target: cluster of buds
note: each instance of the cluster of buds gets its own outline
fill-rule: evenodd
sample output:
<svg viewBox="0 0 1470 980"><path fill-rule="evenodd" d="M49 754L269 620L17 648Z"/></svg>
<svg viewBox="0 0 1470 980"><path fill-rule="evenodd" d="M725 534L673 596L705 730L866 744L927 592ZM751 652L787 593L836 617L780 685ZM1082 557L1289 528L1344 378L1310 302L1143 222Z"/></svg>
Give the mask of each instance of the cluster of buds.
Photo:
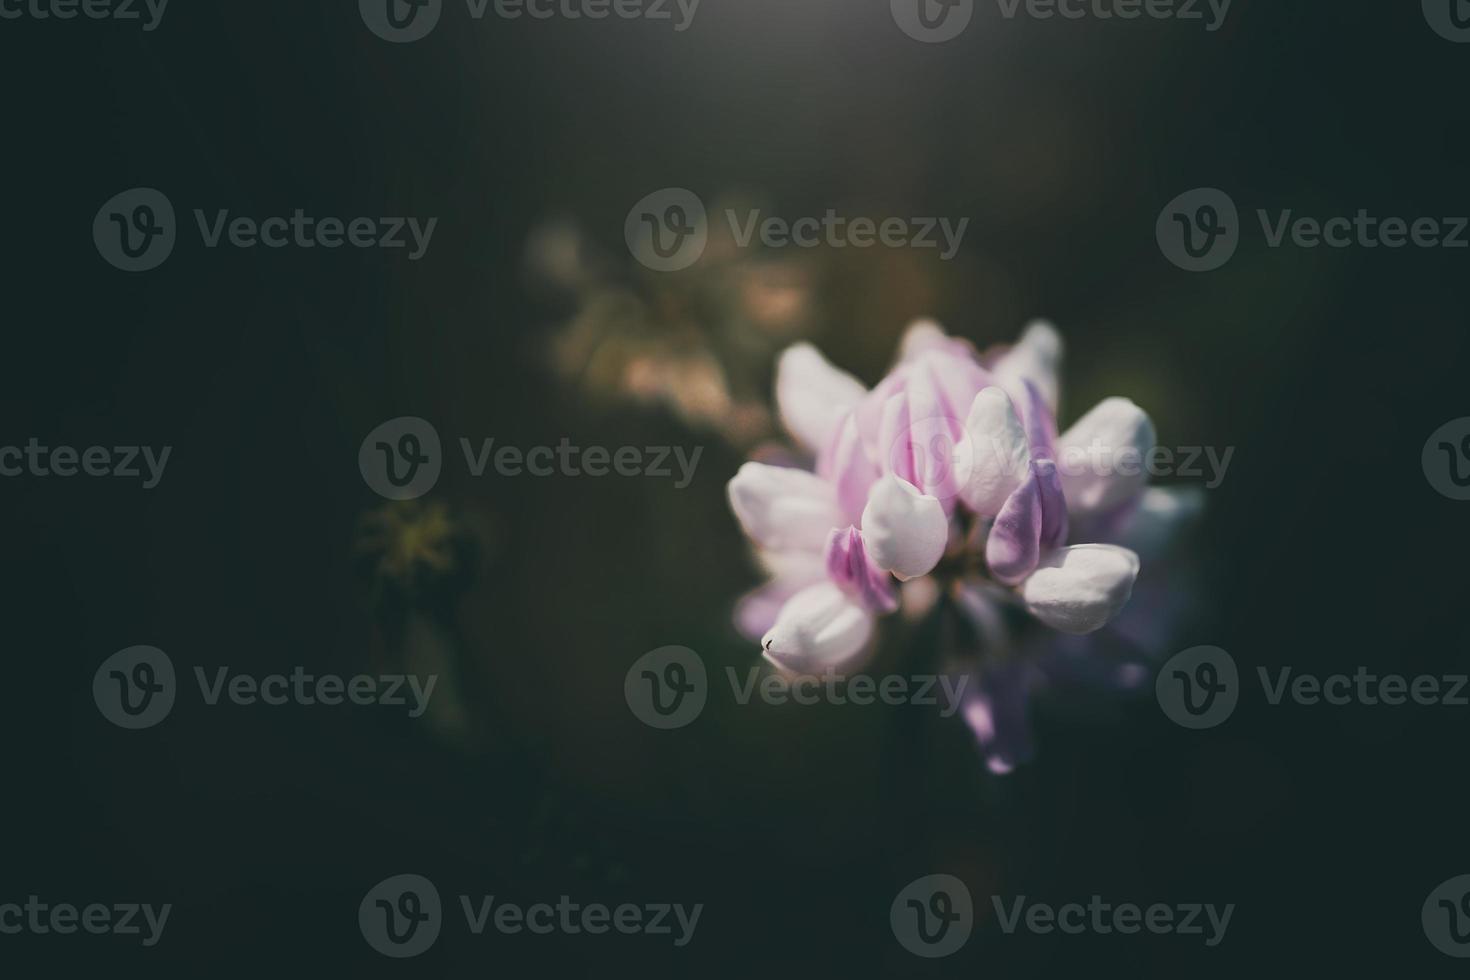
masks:
<svg viewBox="0 0 1470 980"><path fill-rule="evenodd" d="M771 579L740 602L735 619L742 632L759 639L764 657L784 672L801 674L852 671L870 654L879 617L931 607L936 597L948 596L967 619L978 646L1015 648L1002 625L1015 609L1055 636L1092 635L1115 620L1128 602L1141 569L1140 548L1193 510L1189 496L1149 487L1142 467L1075 465L1077 459L1144 457L1154 449L1155 428L1147 413L1126 398L1107 398L1059 435L1056 422L1062 341L1050 324L1033 323L1016 344L989 357L926 321L909 328L894 367L871 391L806 344L791 346L778 359L776 405L787 429L814 466L746 462L728 486L730 504ZM998 771L1010 768L1021 754L1006 750L997 717L1026 698L998 699L999 686L1030 686L1043 658L1025 664L993 658L965 714Z"/></svg>

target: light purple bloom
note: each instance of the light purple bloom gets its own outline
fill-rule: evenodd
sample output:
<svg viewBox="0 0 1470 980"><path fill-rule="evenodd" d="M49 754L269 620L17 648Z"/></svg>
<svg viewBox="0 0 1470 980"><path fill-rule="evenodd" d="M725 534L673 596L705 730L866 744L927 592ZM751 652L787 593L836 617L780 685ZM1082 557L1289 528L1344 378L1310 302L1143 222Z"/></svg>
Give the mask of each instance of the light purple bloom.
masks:
<svg viewBox="0 0 1470 980"><path fill-rule="evenodd" d="M1024 656L1004 620L1007 607L1029 614L1041 636L1095 634L1123 612L1141 568L1140 556L1125 543L1158 535L1170 508L1135 475L1070 464L1090 452L1149 453L1155 434L1147 415L1124 398L1107 399L1060 436L1055 422L1062 343L1052 326L1035 323L1003 354L984 362L969 344L924 321L909 328L892 370L871 391L804 343L785 351L778 364L776 392L780 416L797 444L816 456L815 471L747 462L728 486L731 506L772 578L740 603L736 622L780 669L801 673L852 668L870 651L876 620L899 609L897 582L934 581L937 588L905 589L903 595L931 595L963 615L977 638L980 680L964 712L997 772L1024 761L1026 700L1046 677L1049 658Z"/></svg>

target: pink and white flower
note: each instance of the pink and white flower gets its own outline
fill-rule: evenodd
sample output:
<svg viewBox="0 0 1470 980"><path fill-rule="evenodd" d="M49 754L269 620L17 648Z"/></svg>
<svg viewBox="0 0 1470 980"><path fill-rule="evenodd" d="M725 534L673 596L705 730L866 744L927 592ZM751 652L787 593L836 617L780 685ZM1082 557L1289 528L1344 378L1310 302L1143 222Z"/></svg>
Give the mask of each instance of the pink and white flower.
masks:
<svg viewBox="0 0 1470 980"><path fill-rule="evenodd" d="M1081 635L1101 629L1123 609L1140 568L1136 553L1113 543L1068 543L1071 515L1099 516L1136 495L1140 486L1080 474L1074 479L1058 466L1058 452L1075 444L1127 437L1152 449L1152 425L1128 401L1110 398L1060 437L1054 422L1062 341L1047 323L1033 324L1010 350L987 362L967 343L924 321L908 329L895 367L871 390L827 361L812 345L798 344L780 356L775 387L780 417L798 445L816 458L813 470L747 462L728 486L731 506L772 579L741 602L736 622L748 634L760 637L764 656L782 669L799 672L854 667L870 648L876 620L898 609L897 584L933 575L949 584L982 582L1054 630Z"/></svg>

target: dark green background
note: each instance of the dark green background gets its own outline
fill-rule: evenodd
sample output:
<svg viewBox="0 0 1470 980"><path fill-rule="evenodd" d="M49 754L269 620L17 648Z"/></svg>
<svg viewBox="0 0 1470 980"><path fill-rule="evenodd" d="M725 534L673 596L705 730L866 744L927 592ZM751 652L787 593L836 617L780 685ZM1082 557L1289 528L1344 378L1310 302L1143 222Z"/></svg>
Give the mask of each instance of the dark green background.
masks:
<svg viewBox="0 0 1470 980"><path fill-rule="evenodd" d="M1470 870L1462 807L1468 708L1269 708L1250 695L1222 729L1184 733L1146 698L1103 720L1043 710L1038 762L1002 781L985 774L963 729L894 710L736 708L721 698L689 729L664 735L640 726L622 703L623 671L643 652L671 642L695 647L715 670L749 665L757 652L728 629L729 602L755 581L722 492L741 455L663 412L595 403L552 379L542 356L559 311L525 286L526 235L548 214L572 214L615 256L628 206L657 187L758 188L781 212L971 216L963 256L916 296L878 259L859 285L823 283L821 347L872 384L904 319L928 313L981 344L1009 340L1030 316L1054 318L1070 342L1065 381L1071 417L1106 393L1128 394L1153 411L1164 443L1238 447L1196 543L1207 612L1179 642L1223 645L1252 677L1257 664L1311 670L1464 671L1466 510L1429 489L1418 459L1427 434L1466 408L1466 251L1267 250L1256 227L1224 270L1191 276L1166 263L1152 238L1158 208L1184 189L1218 185L1242 207L1414 217L1470 214L1464 179L1470 51L1433 35L1415 3L1236 2L1219 34L1178 22L1005 21L985 2L964 37L938 48L904 38L881 0L705 0L688 33L646 22L471 22L454 2L430 39L396 48L367 33L352 3L174 4L154 34L121 24L0 22L5 216L0 444L171 444L175 451L158 490L86 479L0 481L7 520L0 899L174 902L163 943L149 951L116 937L0 937L6 976L93 969L199 975L654 976L1232 976L1340 970L1446 977L1462 969L1423 938L1418 908L1435 884ZM358 514L376 503L355 467L361 437L385 418L428 417L441 432L519 445L706 445L696 482L470 479L454 460L434 494L488 527L482 563L453 615L478 670L492 747L456 752L388 713L202 707L189 696L158 729L122 733L99 717L88 693L95 665L124 645L157 644L181 667L359 672L381 642L351 550ZM681 951L648 937L469 937L452 922L433 951L407 964L379 959L357 934L356 902L381 877L425 873L445 895L706 904L694 945ZM441 225L423 262L384 252L205 251L190 232L161 270L128 277L100 261L88 232L100 202L136 184L162 188L182 212L439 215ZM899 949L887 926L888 902L907 881L939 870L965 876L983 909L991 891L1036 899L1237 903L1224 945L1167 937L1004 937L989 919L956 958L925 964Z"/></svg>

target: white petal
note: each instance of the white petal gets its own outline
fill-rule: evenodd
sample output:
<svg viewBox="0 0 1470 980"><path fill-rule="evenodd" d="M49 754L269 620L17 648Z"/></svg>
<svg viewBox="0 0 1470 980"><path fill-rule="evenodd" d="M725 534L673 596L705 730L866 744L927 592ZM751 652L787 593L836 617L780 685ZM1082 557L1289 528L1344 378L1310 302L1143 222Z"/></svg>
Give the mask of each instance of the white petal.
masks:
<svg viewBox="0 0 1470 980"><path fill-rule="evenodd" d="M1156 443L1156 430L1148 414L1127 398L1113 397L1103 400L1057 439L1057 455L1064 493L1071 513L1079 515L1102 513L1130 500L1140 492L1148 481L1147 460Z"/></svg>
<svg viewBox="0 0 1470 980"><path fill-rule="evenodd" d="M900 343L899 354L899 362L909 361L930 351L938 351L953 355L972 358L974 354L973 347L965 340L949 336L939 324L932 320L923 319L912 322L906 329Z"/></svg>
<svg viewBox="0 0 1470 980"><path fill-rule="evenodd" d="M840 524L840 517L834 487L813 474L799 469L749 462L743 465L729 484L727 490L731 506L747 535L763 548L775 551L796 550L821 553L830 530Z"/></svg>
<svg viewBox="0 0 1470 980"><path fill-rule="evenodd" d="M1035 572L1021 585L1021 595L1033 615L1052 628L1071 634L1091 633L1107 624L1129 600L1139 568L1139 560L1132 551L1112 545L1088 544L1059 549L1044 555Z"/></svg>
<svg viewBox="0 0 1470 980"><path fill-rule="evenodd" d="M1055 327L1045 321L1035 321L1026 328L1018 342L993 365L992 372L997 382L1020 401L1024 396L1024 382L1028 380L1034 383L1053 413L1057 412L1059 393L1059 373L1063 350L1063 342Z"/></svg>
<svg viewBox="0 0 1470 980"><path fill-rule="evenodd" d="M782 420L794 438L810 451L817 452L825 448L842 417L867 393L865 387L853 376L832 366L813 345L801 342L785 350L778 361L776 384L776 400Z"/></svg>
<svg viewBox="0 0 1470 980"><path fill-rule="evenodd" d="M777 551L761 549L756 552L756 562L770 578L788 580L799 583L798 588L826 578L825 554L819 551ZM793 587L792 592L799 590Z"/></svg>
<svg viewBox="0 0 1470 980"><path fill-rule="evenodd" d="M964 440L956 455L968 472L961 496L965 503L981 517L995 517L1009 496L1027 477L1029 456L1027 436L1009 397L1000 387L988 387L977 394L969 410L965 426Z"/></svg>
<svg viewBox="0 0 1470 980"><path fill-rule="evenodd" d="M878 566L904 579L918 577L931 571L943 555L948 537L948 521L942 504L937 498L920 492L908 482L888 473L874 485L862 519L862 531L869 555Z"/></svg>
<svg viewBox="0 0 1470 980"><path fill-rule="evenodd" d="M839 669L849 664L863 652L872 632L874 616L844 594L834 583L822 582L800 591L786 602L771 629L762 640L763 655L777 666L789 671L805 674Z"/></svg>
<svg viewBox="0 0 1470 980"><path fill-rule="evenodd" d="M769 581L741 597L736 604L734 619L737 629L749 639L758 640L772 627L780 610L793 595L810 585L827 580L826 564L823 555L814 552L798 551L759 551L756 556L758 564L770 575Z"/></svg>

